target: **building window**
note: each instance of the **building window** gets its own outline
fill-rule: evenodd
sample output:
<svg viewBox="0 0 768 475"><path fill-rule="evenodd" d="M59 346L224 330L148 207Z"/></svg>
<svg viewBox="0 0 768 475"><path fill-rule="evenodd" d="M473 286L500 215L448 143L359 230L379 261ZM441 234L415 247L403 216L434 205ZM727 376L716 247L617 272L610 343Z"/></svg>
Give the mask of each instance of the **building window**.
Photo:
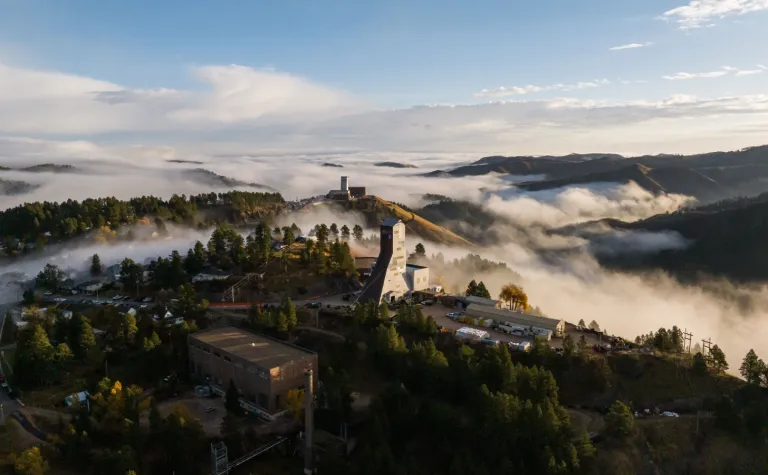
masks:
<svg viewBox="0 0 768 475"><path fill-rule="evenodd" d="M214 356L218 357L222 357L221 356L219 352L214 352L214 354L213 352Z"/></svg>
<svg viewBox="0 0 768 475"><path fill-rule="evenodd" d="M211 353L211 350L208 348L203 348L203 351L207 353Z"/></svg>
<svg viewBox="0 0 768 475"><path fill-rule="evenodd" d="M227 356L224 356L223 359L228 362L231 362L231 358Z"/></svg>

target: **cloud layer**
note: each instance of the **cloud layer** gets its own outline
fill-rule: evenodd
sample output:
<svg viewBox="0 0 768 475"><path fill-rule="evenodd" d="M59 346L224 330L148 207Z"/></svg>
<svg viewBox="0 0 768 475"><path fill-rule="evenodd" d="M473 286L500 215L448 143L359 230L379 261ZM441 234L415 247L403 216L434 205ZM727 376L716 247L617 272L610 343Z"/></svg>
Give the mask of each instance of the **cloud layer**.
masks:
<svg viewBox="0 0 768 475"><path fill-rule="evenodd" d="M652 42L646 42L644 43L633 43L612 47L608 49L611 51L618 51L630 49L634 49L646 47L652 45Z"/></svg>
<svg viewBox="0 0 768 475"><path fill-rule="evenodd" d="M180 90L167 88L135 89L89 78L0 65L0 138L0 158L41 157L48 153L101 160L107 156L120 160L181 158L197 155L270 155L290 153L421 152L552 154L593 151L598 149L627 153L692 152L757 145L765 138L756 132L766 120L766 95L751 95L705 98L674 96L662 100L596 101L562 98L455 105L420 106L396 109L375 109L354 96L283 72L239 66L208 66L193 71L204 86L202 90ZM532 85L481 91L479 97L500 98L547 91L563 93L597 88L612 83L605 79L570 84ZM718 70L714 74L747 75L764 71L764 67L745 70ZM715 117L729 117L713 133L710 123ZM695 73L680 73L669 78L698 77Z"/></svg>
<svg viewBox="0 0 768 475"><path fill-rule="evenodd" d="M564 84L560 83L556 84L540 86L532 85L506 87L500 87L493 89L484 89L476 93L474 97L487 98L497 98L516 95L522 95L542 92L557 91L563 91L565 92L586 89L596 88L605 85L610 84L610 81L606 79L599 79L592 81L580 82L573 84Z"/></svg>
<svg viewBox="0 0 768 475"><path fill-rule="evenodd" d="M762 65L757 65L755 69L745 70L729 66L723 66L718 70L707 72L692 73L684 72L679 72L675 74L662 76L663 79L668 80L683 80L705 78L716 78L728 75L738 76L745 76L763 73L767 68Z"/></svg>
<svg viewBox="0 0 768 475"><path fill-rule="evenodd" d="M732 16L743 15L756 12L768 10L768 0L691 0L688 4L666 11L661 17L675 22L683 29L699 28L708 25L714 20Z"/></svg>

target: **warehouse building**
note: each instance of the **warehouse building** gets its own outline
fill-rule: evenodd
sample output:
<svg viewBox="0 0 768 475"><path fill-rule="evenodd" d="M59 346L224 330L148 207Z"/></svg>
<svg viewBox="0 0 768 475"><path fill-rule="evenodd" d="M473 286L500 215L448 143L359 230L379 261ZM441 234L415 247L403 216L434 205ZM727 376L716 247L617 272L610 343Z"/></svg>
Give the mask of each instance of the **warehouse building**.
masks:
<svg viewBox="0 0 768 475"><path fill-rule="evenodd" d="M304 372L312 368L316 377L318 373L317 354L306 349L236 327L226 326L196 333L188 336L190 371L196 377L209 380L211 384L226 392L231 378L244 399L256 405L270 414L277 412L285 407L287 391L294 389L304 389Z"/></svg>
<svg viewBox="0 0 768 475"><path fill-rule="evenodd" d="M499 324L509 324L527 328L537 328L550 331L555 336L563 336L565 333L565 324L564 320L521 313L478 304L470 304L466 310L466 314L471 317L476 318L490 319Z"/></svg>

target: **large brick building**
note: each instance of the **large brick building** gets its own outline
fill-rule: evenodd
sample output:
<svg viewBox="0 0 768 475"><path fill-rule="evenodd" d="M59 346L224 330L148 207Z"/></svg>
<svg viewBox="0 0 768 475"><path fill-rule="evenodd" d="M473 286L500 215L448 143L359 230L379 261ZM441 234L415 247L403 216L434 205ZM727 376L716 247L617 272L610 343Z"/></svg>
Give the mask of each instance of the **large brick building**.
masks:
<svg viewBox="0 0 768 475"><path fill-rule="evenodd" d="M188 337L190 369L191 373L200 378L210 378L210 383L226 391L231 378L240 391L242 398L255 404L269 413L275 413L285 406L287 392L292 389L303 389L306 369L313 369L316 378L318 373L317 354L310 351L269 337L231 326L227 326L195 333Z"/></svg>

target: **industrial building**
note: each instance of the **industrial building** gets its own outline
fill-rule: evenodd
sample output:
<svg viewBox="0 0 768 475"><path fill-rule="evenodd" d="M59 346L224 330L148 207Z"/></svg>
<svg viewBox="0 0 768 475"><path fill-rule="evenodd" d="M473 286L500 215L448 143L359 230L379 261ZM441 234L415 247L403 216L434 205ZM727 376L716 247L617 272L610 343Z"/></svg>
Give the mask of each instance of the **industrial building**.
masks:
<svg viewBox="0 0 768 475"><path fill-rule="evenodd" d="M565 333L565 324L564 320L527 314L500 309L485 305L477 304L470 304L466 310L466 314L470 317L477 318L490 319L499 324L507 324L524 328L542 329L550 332L555 336L563 336Z"/></svg>
<svg viewBox="0 0 768 475"><path fill-rule="evenodd" d="M340 190L332 190L327 194L327 198L332 200L343 201L349 201L351 197L348 184L348 176L342 176L341 179Z"/></svg>
<svg viewBox="0 0 768 475"><path fill-rule="evenodd" d="M340 189L336 190L331 190L327 193L326 198L331 200L340 201L348 201L353 199L364 198L367 194L367 190L365 186L361 186L349 187L349 180L347 176L341 176Z"/></svg>
<svg viewBox="0 0 768 475"><path fill-rule="evenodd" d="M405 236L406 231L405 224L398 218L389 218L382 222L380 228L380 253L360 295L356 301L363 302L370 300L392 302L410 296L415 292L425 292L434 288L430 283L430 275L428 267L407 264L407 250Z"/></svg>
<svg viewBox="0 0 768 475"><path fill-rule="evenodd" d="M442 304L449 307L453 307L459 309L466 309L469 305L474 304L492 307L498 307L499 302L496 300L473 296L458 296L446 295L439 298Z"/></svg>
<svg viewBox="0 0 768 475"><path fill-rule="evenodd" d="M317 354L303 348L233 326L227 326L195 333L188 337L190 369L192 375L209 381L220 390L226 391L231 379L241 393L242 398L258 406L269 414L277 412L285 407L287 391L294 389L303 389L305 385L305 372L311 369L317 375L318 363Z"/></svg>

